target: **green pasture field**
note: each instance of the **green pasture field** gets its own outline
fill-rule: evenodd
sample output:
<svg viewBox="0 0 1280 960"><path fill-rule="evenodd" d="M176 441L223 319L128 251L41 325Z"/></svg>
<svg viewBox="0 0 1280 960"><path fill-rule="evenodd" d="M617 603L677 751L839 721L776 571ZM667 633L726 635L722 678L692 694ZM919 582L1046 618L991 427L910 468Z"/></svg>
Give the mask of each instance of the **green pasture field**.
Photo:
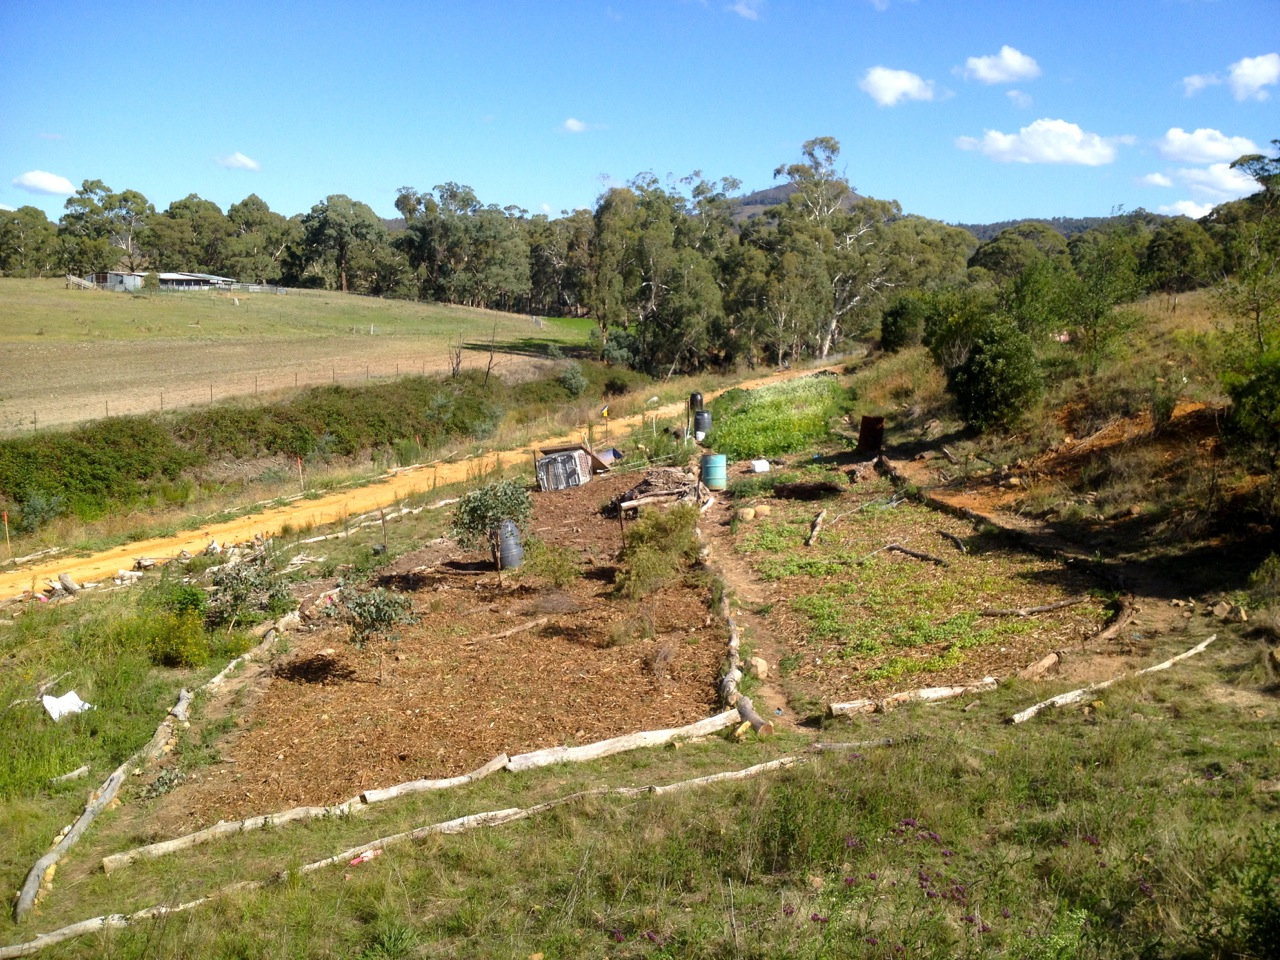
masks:
<svg viewBox="0 0 1280 960"><path fill-rule="evenodd" d="M291 289L282 294L202 291L131 294L66 288L64 280L0 278L0 343L102 340L300 338L369 332L371 325L375 335L420 336L439 340L442 347L459 339L488 341L492 335L501 346L529 338L573 342L584 340L591 321L548 319L540 330L527 316L441 304L376 298L326 291Z"/></svg>

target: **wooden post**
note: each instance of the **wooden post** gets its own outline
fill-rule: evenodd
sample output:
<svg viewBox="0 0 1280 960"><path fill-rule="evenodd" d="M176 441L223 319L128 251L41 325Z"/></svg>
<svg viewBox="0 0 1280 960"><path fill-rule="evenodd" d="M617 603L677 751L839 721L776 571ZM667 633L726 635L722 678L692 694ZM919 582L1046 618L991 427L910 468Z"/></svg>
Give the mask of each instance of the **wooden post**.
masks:
<svg viewBox="0 0 1280 960"><path fill-rule="evenodd" d="M13 553L10 540L9 527L7 511L3 511L3 522L5 533L6 545L9 559L13 559Z"/></svg>

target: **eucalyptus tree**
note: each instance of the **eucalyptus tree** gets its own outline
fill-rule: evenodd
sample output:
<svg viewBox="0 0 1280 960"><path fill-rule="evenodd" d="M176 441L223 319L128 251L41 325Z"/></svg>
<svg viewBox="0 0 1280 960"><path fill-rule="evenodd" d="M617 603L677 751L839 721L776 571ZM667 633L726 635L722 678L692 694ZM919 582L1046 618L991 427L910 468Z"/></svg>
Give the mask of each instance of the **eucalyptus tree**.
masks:
<svg viewBox="0 0 1280 960"><path fill-rule="evenodd" d="M9 276L34 277L46 276L56 269L58 258L57 229L41 209L28 205L14 210L0 212L0 271Z"/></svg>
<svg viewBox="0 0 1280 960"><path fill-rule="evenodd" d="M595 223L590 210L579 209L555 219L536 214L529 222L530 294L530 309L540 313L562 313L575 311L582 302L586 279L591 267L591 245L595 231Z"/></svg>
<svg viewBox="0 0 1280 960"><path fill-rule="evenodd" d="M1197 222L1184 217L1174 217L1156 227L1146 248L1141 269L1149 289L1173 295L1208 285L1221 268L1222 256L1220 250L1204 227Z"/></svg>
<svg viewBox="0 0 1280 960"><path fill-rule="evenodd" d="M286 218L282 214L272 211L267 203L254 193L228 209L227 217L233 232L227 243L227 269L233 275L248 282L263 283L277 282L281 278L285 257L290 246L300 244L303 232L300 217Z"/></svg>
<svg viewBox="0 0 1280 960"><path fill-rule="evenodd" d="M303 261L310 267L330 266L336 276L339 291L349 292L349 273L355 258L368 259L378 245L386 242L386 231L381 221L369 206L341 194L334 194L313 206L310 212L302 218Z"/></svg>
<svg viewBox="0 0 1280 960"><path fill-rule="evenodd" d="M220 274L227 270L228 242L234 231L234 226L215 203L190 193L186 198L173 202L164 213L151 218L143 241L150 253L152 268Z"/></svg>
<svg viewBox="0 0 1280 960"><path fill-rule="evenodd" d="M60 221L60 233L65 239L63 246L63 261L67 269L82 272L110 270L120 264L128 270L137 270L143 266L145 258L140 239L149 221L155 214L154 208L140 192L132 190L115 193L102 180L84 180L80 189L65 202L65 212Z"/></svg>

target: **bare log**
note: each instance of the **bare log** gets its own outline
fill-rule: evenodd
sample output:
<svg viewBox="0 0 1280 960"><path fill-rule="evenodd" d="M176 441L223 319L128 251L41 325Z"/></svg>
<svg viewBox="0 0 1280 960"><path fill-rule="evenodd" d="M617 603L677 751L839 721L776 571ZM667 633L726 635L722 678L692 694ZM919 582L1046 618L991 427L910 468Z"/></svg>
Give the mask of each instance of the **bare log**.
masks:
<svg viewBox="0 0 1280 960"><path fill-rule="evenodd" d="M90 771L90 767L86 764L70 772L50 778L49 783L60 783L80 778L87 775Z"/></svg>
<svg viewBox="0 0 1280 960"><path fill-rule="evenodd" d="M963 554L968 554L967 546L962 538L958 536L943 530L937 530L938 534L952 543Z"/></svg>
<svg viewBox="0 0 1280 960"><path fill-rule="evenodd" d="M949 562L943 559L921 551L917 551L906 547L900 544L895 543L887 545L886 549L890 551L897 552L920 560L936 564L945 568L949 566Z"/></svg>
<svg viewBox="0 0 1280 960"><path fill-rule="evenodd" d="M986 677L974 684L925 688L893 694L880 700L872 699L865 699L841 703L828 703L827 712L829 716L845 716L877 712L886 712L901 704L909 702L932 702L961 696L972 693L994 690L999 682L993 677Z"/></svg>
<svg viewBox="0 0 1280 960"><path fill-rule="evenodd" d="M741 694L737 700L735 706L741 718L748 723L758 736L766 737L774 734L774 725L771 720L767 720L760 716L749 697Z"/></svg>
<svg viewBox="0 0 1280 960"><path fill-rule="evenodd" d="M423 779L407 782L389 788L364 791L359 798L367 805L415 793L439 790L464 785L478 781L507 766L510 758L503 752L477 770L455 777L435 780Z"/></svg>
<svg viewBox="0 0 1280 960"><path fill-rule="evenodd" d="M663 745L674 740L709 735L739 721L739 715L736 710L729 710L683 727L637 733L576 747L558 746L511 757L506 767L509 771L518 772L564 762L580 762L597 759L633 749Z"/></svg>
<svg viewBox="0 0 1280 960"><path fill-rule="evenodd" d="M1044 605L1019 608L982 609L980 615L986 617L1003 617L1007 616L1026 617L1034 614L1047 612L1072 606L1083 602L1087 597L1080 596Z"/></svg>
<svg viewBox="0 0 1280 960"><path fill-rule="evenodd" d="M81 586L68 574L64 572L58 575L58 580L59 584L68 595L75 596L82 590Z"/></svg>
<svg viewBox="0 0 1280 960"><path fill-rule="evenodd" d="M1125 674L1056 696L1036 704L1008 718L1006 722L1012 724L1022 723L1048 708L1062 706L1080 702L1088 698L1098 691L1105 689L1120 681L1168 669L1180 661L1200 653L1217 639L1215 634L1190 649L1163 662L1143 669L1131 674Z"/></svg>
<svg viewBox="0 0 1280 960"><path fill-rule="evenodd" d="M847 742L816 742L809 749L814 752L839 752L852 751L867 748L891 746L912 738L899 738L885 737L861 741Z"/></svg>
<svg viewBox="0 0 1280 960"><path fill-rule="evenodd" d="M190 692L183 689L175 706L157 728L156 732L146 746L114 771L96 792L81 815L62 839L33 865L18 895L14 909L15 921L21 922L34 906L41 884L49 868L61 860L95 819L113 800L130 772L139 762L148 763L161 753L172 732L175 720L185 719L192 697Z"/></svg>
<svg viewBox="0 0 1280 960"><path fill-rule="evenodd" d="M1017 675L1019 679L1032 680L1039 678L1059 664L1061 659L1058 653L1054 652L1020 670Z"/></svg>
<svg viewBox="0 0 1280 960"><path fill-rule="evenodd" d="M1135 606L1131 598L1125 597L1120 599L1120 608L1112 622L1092 637L1087 643L1098 643L1107 642L1115 638L1126 625L1133 619L1136 614Z"/></svg>
<svg viewBox="0 0 1280 960"><path fill-rule="evenodd" d="M806 543L806 547L812 547L821 529L826 516L827 511L824 509L818 513L813 522Z"/></svg>

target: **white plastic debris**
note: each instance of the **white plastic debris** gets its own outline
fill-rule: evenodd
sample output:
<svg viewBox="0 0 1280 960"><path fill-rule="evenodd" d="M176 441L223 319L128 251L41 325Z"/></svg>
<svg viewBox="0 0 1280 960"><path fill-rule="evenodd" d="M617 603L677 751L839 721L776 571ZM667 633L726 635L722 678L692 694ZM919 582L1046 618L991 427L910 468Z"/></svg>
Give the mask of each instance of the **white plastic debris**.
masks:
<svg viewBox="0 0 1280 960"><path fill-rule="evenodd" d="M758 474L770 472L771 468L770 460L765 459L751 460L751 467L753 472Z"/></svg>
<svg viewBox="0 0 1280 960"><path fill-rule="evenodd" d="M59 697L44 695L42 701L44 707L54 721L58 720L67 715L78 713L91 709L91 705L81 699L75 691L71 691Z"/></svg>

